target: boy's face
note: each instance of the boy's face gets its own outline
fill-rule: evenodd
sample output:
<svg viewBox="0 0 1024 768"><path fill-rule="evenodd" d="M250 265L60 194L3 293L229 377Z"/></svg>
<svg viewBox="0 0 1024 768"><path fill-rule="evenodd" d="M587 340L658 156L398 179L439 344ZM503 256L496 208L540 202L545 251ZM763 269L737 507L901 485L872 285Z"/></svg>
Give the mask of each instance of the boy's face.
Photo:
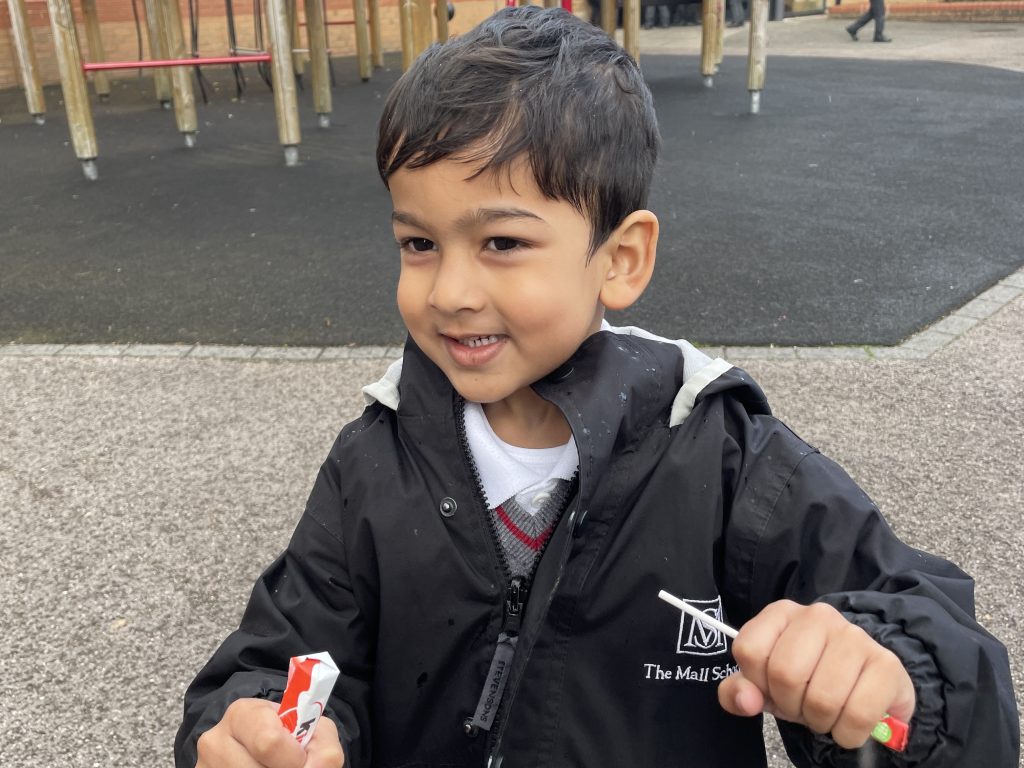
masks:
<svg viewBox="0 0 1024 768"><path fill-rule="evenodd" d="M599 299L609 261L601 249L587 262L591 231L589 223L571 204L546 198L538 188L527 163L516 162L510 175L485 174L469 179L476 167L449 158L418 169L403 168L390 177L394 232L400 245L401 267L397 296L399 310L414 341L447 376L457 391L469 401L525 406L538 398L528 387L570 358L584 339L598 329L604 312Z"/></svg>

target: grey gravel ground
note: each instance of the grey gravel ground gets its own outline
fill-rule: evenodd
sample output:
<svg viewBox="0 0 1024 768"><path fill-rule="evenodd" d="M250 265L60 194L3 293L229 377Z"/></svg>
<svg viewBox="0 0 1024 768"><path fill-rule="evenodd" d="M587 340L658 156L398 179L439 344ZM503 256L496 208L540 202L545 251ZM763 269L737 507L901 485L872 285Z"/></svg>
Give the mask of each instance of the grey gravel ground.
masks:
<svg viewBox="0 0 1024 768"><path fill-rule="evenodd" d="M377 377L385 361L310 362L155 358L0 357L0 594L5 616L0 651L0 767L167 766L184 687L220 639L236 624L253 579L286 540L337 429L361 408L357 385ZM1018 375L1024 368L1024 296L925 360L747 361L782 417L807 439L840 461L878 501L898 532L911 543L955 560L976 577L979 618L1009 646L1020 699L1024 634L1021 617L1024 489L1019 469L1024 459L1024 397ZM773 741L773 767L788 765Z"/></svg>

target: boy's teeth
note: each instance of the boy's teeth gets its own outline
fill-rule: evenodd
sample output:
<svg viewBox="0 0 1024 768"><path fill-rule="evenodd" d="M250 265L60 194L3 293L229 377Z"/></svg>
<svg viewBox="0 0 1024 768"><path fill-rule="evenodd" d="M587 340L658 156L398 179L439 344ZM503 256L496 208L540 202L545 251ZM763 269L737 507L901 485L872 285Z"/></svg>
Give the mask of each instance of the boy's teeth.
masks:
<svg viewBox="0 0 1024 768"><path fill-rule="evenodd" d="M461 343L466 346L473 347L477 347L497 342L498 337L494 335L488 336L479 336L461 340Z"/></svg>

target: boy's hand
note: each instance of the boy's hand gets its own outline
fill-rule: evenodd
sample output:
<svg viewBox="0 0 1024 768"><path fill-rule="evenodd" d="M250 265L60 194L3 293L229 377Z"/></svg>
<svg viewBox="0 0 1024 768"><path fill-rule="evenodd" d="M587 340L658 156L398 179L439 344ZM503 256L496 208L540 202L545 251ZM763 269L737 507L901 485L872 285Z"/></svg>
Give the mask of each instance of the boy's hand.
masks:
<svg viewBox="0 0 1024 768"><path fill-rule="evenodd" d="M277 713L277 703L259 699L238 699L230 705L219 723L201 736L197 742L198 758L196 768L343 768L344 756L335 724L327 717L320 718L313 736L304 750L281 723Z"/></svg>
<svg viewBox="0 0 1024 768"><path fill-rule="evenodd" d="M830 733L839 746L852 749L863 745L885 712L909 723L917 701L911 679L898 658L828 604L817 603L807 607L784 599L769 605L741 628L733 644L733 654L741 670L722 681L717 692L723 709L741 717L767 712L785 720L800 723L818 733Z"/></svg>

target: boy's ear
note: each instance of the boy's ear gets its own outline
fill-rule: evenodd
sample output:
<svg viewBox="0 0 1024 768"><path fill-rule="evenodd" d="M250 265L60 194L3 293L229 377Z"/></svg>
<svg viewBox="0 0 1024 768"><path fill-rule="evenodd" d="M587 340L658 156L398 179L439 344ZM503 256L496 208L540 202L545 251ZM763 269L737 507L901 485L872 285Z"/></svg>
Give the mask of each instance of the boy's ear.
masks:
<svg viewBox="0 0 1024 768"><path fill-rule="evenodd" d="M654 213L648 210L638 210L628 215L601 248L606 249L607 269L605 280L600 295L600 302L609 310L622 310L633 304L641 295L650 281L654 268L659 230L659 222Z"/></svg>

